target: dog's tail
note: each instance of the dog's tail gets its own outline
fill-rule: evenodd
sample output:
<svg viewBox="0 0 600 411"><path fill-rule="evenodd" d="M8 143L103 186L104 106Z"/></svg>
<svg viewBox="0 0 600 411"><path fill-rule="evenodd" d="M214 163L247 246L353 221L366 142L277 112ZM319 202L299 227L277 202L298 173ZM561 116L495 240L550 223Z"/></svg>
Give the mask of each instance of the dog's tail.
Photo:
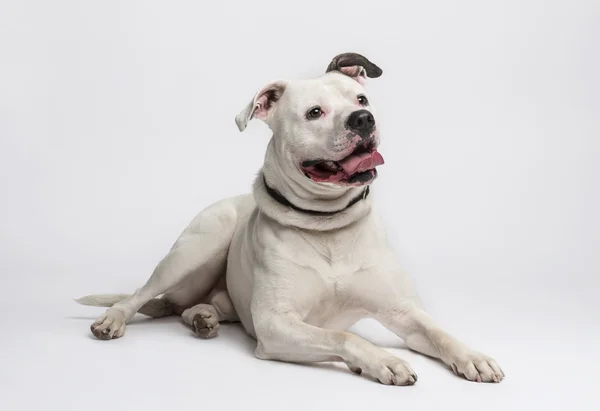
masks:
<svg viewBox="0 0 600 411"><path fill-rule="evenodd" d="M173 315L173 304L164 298L155 298L143 305L138 311L140 313L151 317L158 318ZM110 307L130 296L129 295L123 294L113 294L111 295L91 295L82 297L74 300L78 303L87 306L106 307Z"/></svg>

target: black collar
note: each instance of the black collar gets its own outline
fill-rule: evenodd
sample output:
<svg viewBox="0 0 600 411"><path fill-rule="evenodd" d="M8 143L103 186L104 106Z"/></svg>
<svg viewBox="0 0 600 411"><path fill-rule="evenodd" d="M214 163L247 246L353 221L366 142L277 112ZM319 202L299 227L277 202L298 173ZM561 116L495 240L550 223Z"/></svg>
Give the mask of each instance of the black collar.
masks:
<svg viewBox="0 0 600 411"><path fill-rule="evenodd" d="M358 202L366 198L369 195L370 189L368 185L363 192L356 197L351 200L345 207L339 210L335 211L325 211L309 210L298 207L293 204L288 200L280 193L276 190L272 188L268 185L263 174L263 179L266 190L269 195L273 199L283 206L287 206L297 211L308 214L318 216L331 216L343 211L349 208Z"/></svg>

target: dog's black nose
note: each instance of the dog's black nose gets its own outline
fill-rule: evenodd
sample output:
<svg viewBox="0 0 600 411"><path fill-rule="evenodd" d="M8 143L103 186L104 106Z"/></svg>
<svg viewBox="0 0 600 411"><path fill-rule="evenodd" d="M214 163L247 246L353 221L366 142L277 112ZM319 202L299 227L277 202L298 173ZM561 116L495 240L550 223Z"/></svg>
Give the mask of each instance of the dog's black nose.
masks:
<svg viewBox="0 0 600 411"><path fill-rule="evenodd" d="M375 120L372 114L367 110L362 109L354 112L349 116L347 122L348 126L351 130L356 131L361 134L364 133L370 133L374 129L375 125Z"/></svg>

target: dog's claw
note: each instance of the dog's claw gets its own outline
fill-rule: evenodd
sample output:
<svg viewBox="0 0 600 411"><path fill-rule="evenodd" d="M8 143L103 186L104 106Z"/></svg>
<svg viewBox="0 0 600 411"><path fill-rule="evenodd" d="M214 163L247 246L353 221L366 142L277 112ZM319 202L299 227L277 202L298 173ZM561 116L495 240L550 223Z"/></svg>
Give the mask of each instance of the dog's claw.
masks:
<svg viewBox="0 0 600 411"><path fill-rule="evenodd" d="M348 368L354 373L358 375L360 375L362 373L362 369L359 367L357 367L347 363Z"/></svg>

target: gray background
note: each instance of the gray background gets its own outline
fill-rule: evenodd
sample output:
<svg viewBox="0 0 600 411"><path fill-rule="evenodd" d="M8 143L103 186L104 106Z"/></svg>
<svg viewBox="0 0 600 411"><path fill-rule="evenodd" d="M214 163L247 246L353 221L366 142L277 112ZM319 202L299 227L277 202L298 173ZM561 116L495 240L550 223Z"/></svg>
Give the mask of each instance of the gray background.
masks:
<svg viewBox="0 0 600 411"><path fill-rule="evenodd" d="M599 218L600 6L598 1L263 1L206 2L196 1L5 1L0 2L0 390L0 410L148 410L251 409L420 409L585 410L597 403L599 322L600 224ZM218 199L248 191L261 162L270 133L257 121L240 135L233 119L263 83L276 78L300 78L320 75L334 55L347 51L359 51L384 68L384 76L369 83L371 98L378 109L386 161L372 190L400 259L416 280L429 310L443 326L475 348L496 357L508 376L501 385L479 385L458 379L442 365L404 350L401 341L373 322L358 323L355 331L407 359L421 378L415 387L384 387L334 366L307 367L253 359L253 343L235 326L224 327L218 339L200 341L176 319L134 321L121 341L101 342L92 338L87 327L102 310L77 306L71 298L91 293L131 292L143 282L195 213Z"/></svg>

